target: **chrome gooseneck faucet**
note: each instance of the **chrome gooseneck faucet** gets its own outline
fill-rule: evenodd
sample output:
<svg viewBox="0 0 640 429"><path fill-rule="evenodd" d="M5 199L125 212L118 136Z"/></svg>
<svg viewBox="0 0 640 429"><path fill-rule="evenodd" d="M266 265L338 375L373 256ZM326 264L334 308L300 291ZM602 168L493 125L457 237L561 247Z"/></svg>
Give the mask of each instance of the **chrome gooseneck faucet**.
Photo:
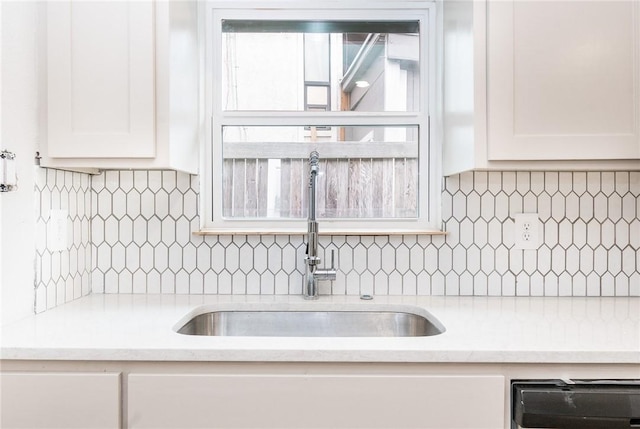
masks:
<svg viewBox="0 0 640 429"><path fill-rule="evenodd" d="M318 224L316 220L316 184L319 167L319 155L317 151L313 151L310 155L309 164L309 193L308 198L309 202L308 219L307 248L305 260L305 268L303 290L304 299L318 299L318 291L317 282L320 280L336 280L336 270L334 266L334 253L333 249L331 255L332 255L331 268L318 268L321 260L318 256Z"/></svg>

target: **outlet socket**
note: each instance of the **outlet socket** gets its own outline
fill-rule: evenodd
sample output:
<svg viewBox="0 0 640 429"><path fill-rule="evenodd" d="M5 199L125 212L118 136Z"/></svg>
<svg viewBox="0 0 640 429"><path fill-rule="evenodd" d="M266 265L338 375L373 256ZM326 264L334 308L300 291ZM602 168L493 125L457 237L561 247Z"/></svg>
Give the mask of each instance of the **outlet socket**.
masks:
<svg viewBox="0 0 640 429"><path fill-rule="evenodd" d="M539 239L539 221L537 213L520 213L514 215L515 224L514 233L514 249L536 249L540 246Z"/></svg>
<svg viewBox="0 0 640 429"><path fill-rule="evenodd" d="M49 251L62 251L67 249L67 224L68 210L61 210L53 209L50 213L50 217L47 224L47 247Z"/></svg>

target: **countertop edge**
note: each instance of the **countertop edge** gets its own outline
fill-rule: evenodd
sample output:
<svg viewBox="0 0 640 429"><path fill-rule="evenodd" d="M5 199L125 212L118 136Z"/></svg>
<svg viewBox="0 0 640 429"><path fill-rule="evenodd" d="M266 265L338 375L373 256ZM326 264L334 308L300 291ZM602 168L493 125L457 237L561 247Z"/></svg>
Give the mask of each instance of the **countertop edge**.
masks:
<svg viewBox="0 0 640 429"><path fill-rule="evenodd" d="M417 351L395 350L387 352L379 350L348 350L332 351L326 350L310 352L292 349L293 350L236 350L230 349L211 351L186 350L182 351L157 349L116 350L104 349L45 349L23 348L1 348L0 353L0 360L87 361L128 361L151 362L298 362L321 363L325 362L362 363L424 363L441 364L445 363L470 364L478 363L487 364L640 364L640 352L608 352L592 351L570 352L537 352L525 357L521 351L476 351L470 350L450 351Z"/></svg>

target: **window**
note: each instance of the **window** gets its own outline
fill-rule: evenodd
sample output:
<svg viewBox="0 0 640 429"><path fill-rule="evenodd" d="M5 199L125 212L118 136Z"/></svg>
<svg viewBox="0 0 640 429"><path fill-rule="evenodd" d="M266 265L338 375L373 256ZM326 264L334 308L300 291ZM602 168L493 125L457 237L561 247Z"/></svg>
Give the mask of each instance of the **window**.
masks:
<svg viewBox="0 0 640 429"><path fill-rule="evenodd" d="M429 232L439 230L439 154L429 124L429 115L435 103L434 3L422 2L404 3L400 8L389 2L362 2L353 0L325 8L288 3L300 9L269 7L260 2L260 9L237 6L242 2L218 1L210 3L207 13L207 112L211 119L206 148L205 177L202 184L202 229L213 232L305 232L308 203L308 158L311 151L318 151L321 159L316 198L321 233L357 233Z"/></svg>

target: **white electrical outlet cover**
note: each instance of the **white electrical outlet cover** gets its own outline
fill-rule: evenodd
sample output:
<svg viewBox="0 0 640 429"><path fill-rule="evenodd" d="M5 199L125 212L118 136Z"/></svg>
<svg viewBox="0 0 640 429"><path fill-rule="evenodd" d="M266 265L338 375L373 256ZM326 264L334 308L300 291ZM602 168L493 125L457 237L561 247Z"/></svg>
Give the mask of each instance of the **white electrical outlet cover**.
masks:
<svg viewBox="0 0 640 429"><path fill-rule="evenodd" d="M67 249L67 223L68 211L66 210L52 209L50 213L50 217L47 223L47 247L49 251L62 251Z"/></svg>
<svg viewBox="0 0 640 429"><path fill-rule="evenodd" d="M526 250L535 249L539 248L539 219L537 213L519 213L514 215L515 224L514 231L514 248Z"/></svg>

